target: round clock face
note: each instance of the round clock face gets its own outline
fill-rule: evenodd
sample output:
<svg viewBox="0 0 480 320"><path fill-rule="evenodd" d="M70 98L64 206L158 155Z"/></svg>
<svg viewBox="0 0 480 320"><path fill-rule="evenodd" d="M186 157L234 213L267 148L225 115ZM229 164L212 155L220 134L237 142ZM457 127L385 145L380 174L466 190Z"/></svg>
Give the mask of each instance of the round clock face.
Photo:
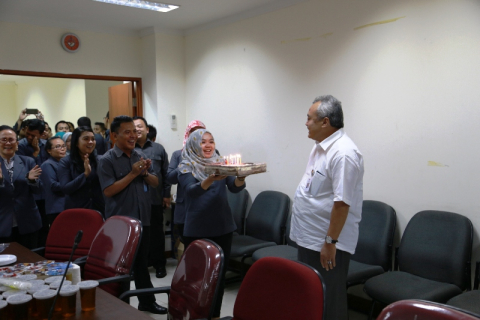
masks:
<svg viewBox="0 0 480 320"><path fill-rule="evenodd" d="M61 42L63 48L68 52L72 53L78 51L80 44L79 38L74 34L72 33L67 33L63 35Z"/></svg>

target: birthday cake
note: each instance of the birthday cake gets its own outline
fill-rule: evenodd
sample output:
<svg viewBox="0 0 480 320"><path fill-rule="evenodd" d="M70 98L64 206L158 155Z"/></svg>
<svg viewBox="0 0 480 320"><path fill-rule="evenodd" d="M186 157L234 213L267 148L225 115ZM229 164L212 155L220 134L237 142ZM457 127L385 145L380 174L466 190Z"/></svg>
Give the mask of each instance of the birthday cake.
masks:
<svg viewBox="0 0 480 320"><path fill-rule="evenodd" d="M266 172L266 163L240 163L234 164L216 163L211 164L205 164L205 173L210 174L230 176L246 176L259 173Z"/></svg>

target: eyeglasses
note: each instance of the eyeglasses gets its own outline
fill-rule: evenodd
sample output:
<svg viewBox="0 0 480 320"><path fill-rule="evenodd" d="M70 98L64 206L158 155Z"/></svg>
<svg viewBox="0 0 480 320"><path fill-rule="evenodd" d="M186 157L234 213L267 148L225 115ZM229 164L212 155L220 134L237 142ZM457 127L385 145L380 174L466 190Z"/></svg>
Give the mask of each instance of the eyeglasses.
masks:
<svg viewBox="0 0 480 320"><path fill-rule="evenodd" d="M16 143L17 140L15 139L9 138L11 139L4 138L2 139L0 139L0 143L5 144L9 143L12 144Z"/></svg>
<svg viewBox="0 0 480 320"><path fill-rule="evenodd" d="M66 145L57 145L53 147L51 148L53 149L66 149Z"/></svg>

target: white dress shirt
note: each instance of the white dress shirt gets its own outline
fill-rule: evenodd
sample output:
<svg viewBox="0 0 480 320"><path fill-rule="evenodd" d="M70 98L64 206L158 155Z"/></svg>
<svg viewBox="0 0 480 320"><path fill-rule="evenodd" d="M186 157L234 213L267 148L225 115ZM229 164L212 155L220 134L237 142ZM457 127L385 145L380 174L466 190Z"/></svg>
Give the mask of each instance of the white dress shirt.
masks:
<svg viewBox="0 0 480 320"><path fill-rule="evenodd" d="M341 201L350 206L347 218L336 245L338 249L354 254L358 238L358 227L361 217L363 198L363 178L364 170L363 157L357 147L341 128L320 143L316 143L311 152L305 172L295 194L293 207L290 237L301 247L321 252L330 223L331 212L334 202Z"/></svg>

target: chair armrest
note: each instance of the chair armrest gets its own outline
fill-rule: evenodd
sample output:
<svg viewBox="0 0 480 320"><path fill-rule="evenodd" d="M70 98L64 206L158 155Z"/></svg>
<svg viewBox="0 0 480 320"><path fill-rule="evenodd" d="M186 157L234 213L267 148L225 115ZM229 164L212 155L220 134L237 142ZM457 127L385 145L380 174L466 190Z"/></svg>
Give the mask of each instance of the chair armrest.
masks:
<svg viewBox="0 0 480 320"><path fill-rule="evenodd" d="M87 258L87 256L82 256L84 257L77 258L77 259L73 261L73 263L78 265L83 268L85 265Z"/></svg>
<svg viewBox="0 0 480 320"><path fill-rule="evenodd" d="M45 255L45 247L38 247L40 248L31 249L31 251L36 253L42 256L43 258Z"/></svg>
<svg viewBox="0 0 480 320"><path fill-rule="evenodd" d="M396 247L395 250L394 265L394 271L398 271L399 269L398 259L398 255L399 247Z"/></svg>
<svg viewBox="0 0 480 320"><path fill-rule="evenodd" d="M476 264L475 272L474 285L474 289L478 290L479 289L479 285L480 279L479 280L480 265L480 261L477 261Z"/></svg>
<svg viewBox="0 0 480 320"><path fill-rule="evenodd" d="M392 271L392 262L393 256L392 258L393 252L393 247L392 245L388 245L388 269L385 271Z"/></svg>
<svg viewBox="0 0 480 320"><path fill-rule="evenodd" d="M171 289L171 287L170 286L166 286L164 287L148 288L144 289L130 290L123 292L119 297L119 299L125 301L129 298L133 296L142 296L160 293L165 293L169 294Z"/></svg>
<svg viewBox="0 0 480 320"><path fill-rule="evenodd" d="M230 320L234 318L230 316L226 316L228 317L223 317L218 320Z"/></svg>
<svg viewBox="0 0 480 320"><path fill-rule="evenodd" d="M118 282L124 282L133 280L131 275L119 275L121 276L117 276L101 279L100 279L95 280L99 282L99 285L103 285Z"/></svg>

